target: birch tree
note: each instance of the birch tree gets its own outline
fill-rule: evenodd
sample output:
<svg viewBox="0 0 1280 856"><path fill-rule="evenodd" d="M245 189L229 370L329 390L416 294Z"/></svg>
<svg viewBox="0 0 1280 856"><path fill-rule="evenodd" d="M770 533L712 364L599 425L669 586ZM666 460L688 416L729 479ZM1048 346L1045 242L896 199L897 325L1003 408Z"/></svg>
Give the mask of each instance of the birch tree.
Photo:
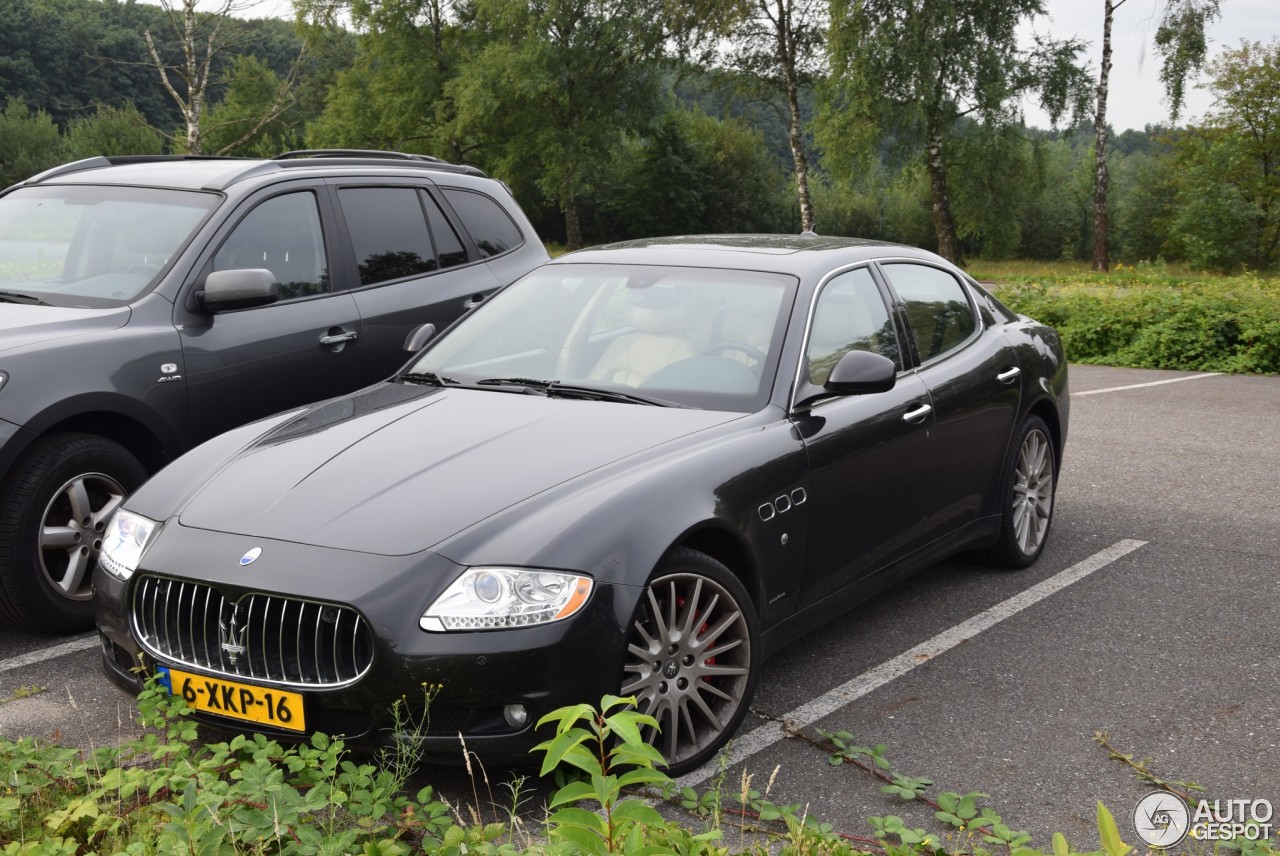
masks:
<svg viewBox="0 0 1280 856"><path fill-rule="evenodd" d="M1038 39L1031 49L1020 46L1018 26L1043 14L1043 0L832 0L829 45L831 80L821 138L829 159L851 161L857 149L876 151L886 138L919 142L930 182L931 211L939 254L956 263L962 259L949 188L949 142L960 119L971 118L995 127L1021 120L1019 101L1023 95L1034 94L1055 123L1070 107L1082 112L1090 85L1077 60L1084 46L1079 40Z"/></svg>
<svg viewBox="0 0 1280 856"><path fill-rule="evenodd" d="M776 104L780 96L782 104L782 119L787 129L801 220L801 231L814 231L815 221L809 186L809 166L799 101L800 88L811 83L822 68L823 35L828 23L826 0L747 0L736 25L731 29L731 39L737 46L729 55L730 65L748 74L773 96L769 101Z"/></svg>
<svg viewBox="0 0 1280 856"><path fill-rule="evenodd" d="M1162 58L1161 78L1170 102L1171 117L1176 120L1183 106L1186 79L1204 65L1207 50L1206 25L1220 17L1220 0L1170 0L1165 4L1155 38L1156 47ZM1106 116L1112 58L1111 34L1114 13L1128 0L1104 0L1104 24L1101 63L1097 88L1097 104L1094 119L1095 143L1095 175L1092 266L1095 271L1109 271L1109 174L1107 156L1108 134Z"/></svg>
<svg viewBox="0 0 1280 856"><path fill-rule="evenodd" d="M178 51L178 57L167 56L149 27L144 33L149 62L158 74L162 87L181 112L183 127L179 134L165 133L166 138L189 154L205 154L206 117L209 107L210 90L220 72L221 60L228 56L246 52L253 36L233 17L255 6L259 0L218 0L212 11L198 10L201 0L159 0ZM266 110L241 133L213 154L223 154L246 142L291 106L295 99L295 88L301 52Z"/></svg>

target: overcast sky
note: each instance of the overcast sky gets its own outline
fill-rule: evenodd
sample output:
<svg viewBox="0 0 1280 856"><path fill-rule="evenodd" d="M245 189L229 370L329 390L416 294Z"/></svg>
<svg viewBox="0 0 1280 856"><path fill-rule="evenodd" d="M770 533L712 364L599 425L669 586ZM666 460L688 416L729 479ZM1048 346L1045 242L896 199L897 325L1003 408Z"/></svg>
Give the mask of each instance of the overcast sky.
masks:
<svg viewBox="0 0 1280 856"><path fill-rule="evenodd" d="M1128 0L1114 13L1112 31L1112 60L1107 113L1108 122L1118 131L1169 122L1169 109L1159 77L1159 57L1154 48L1154 35L1165 0ZM1210 58L1218 56L1223 47L1238 47L1241 40L1269 42L1280 35L1280 0L1222 0L1222 18L1209 28ZM1049 18L1038 22L1036 28L1040 33L1060 38L1076 36L1088 42L1087 54L1095 81L1100 66L1104 7L1104 0L1045 0ZM1177 124L1183 125L1198 121L1210 105L1211 99L1207 91L1189 85L1184 108ZM1026 118L1028 125L1048 127L1048 118L1037 109L1028 108Z"/></svg>

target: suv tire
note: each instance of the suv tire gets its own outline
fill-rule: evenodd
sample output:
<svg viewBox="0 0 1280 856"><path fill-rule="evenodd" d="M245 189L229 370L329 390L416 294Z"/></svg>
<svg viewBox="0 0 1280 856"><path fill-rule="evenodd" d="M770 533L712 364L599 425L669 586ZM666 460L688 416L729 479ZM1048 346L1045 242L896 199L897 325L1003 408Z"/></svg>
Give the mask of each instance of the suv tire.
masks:
<svg viewBox="0 0 1280 856"><path fill-rule="evenodd" d="M148 477L145 469L127 449L112 440L91 434L54 434L36 442L15 465L0 490L0 618L31 631L64 635L93 628L92 576L105 527L115 509Z"/></svg>

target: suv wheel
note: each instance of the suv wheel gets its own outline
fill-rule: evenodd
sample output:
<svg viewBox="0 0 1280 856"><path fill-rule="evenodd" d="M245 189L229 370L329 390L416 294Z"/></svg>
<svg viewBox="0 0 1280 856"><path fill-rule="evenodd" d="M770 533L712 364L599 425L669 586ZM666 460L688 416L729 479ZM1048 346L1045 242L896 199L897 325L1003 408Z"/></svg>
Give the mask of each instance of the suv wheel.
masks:
<svg viewBox="0 0 1280 856"><path fill-rule="evenodd" d="M0 616L13 624L40 633L65 634L87 630L93 627L92 577L107 521L128 495L148 477L145 469L124 447L106 438L83 434L59 434L38 442L16 463L0 493Z"/></svg>

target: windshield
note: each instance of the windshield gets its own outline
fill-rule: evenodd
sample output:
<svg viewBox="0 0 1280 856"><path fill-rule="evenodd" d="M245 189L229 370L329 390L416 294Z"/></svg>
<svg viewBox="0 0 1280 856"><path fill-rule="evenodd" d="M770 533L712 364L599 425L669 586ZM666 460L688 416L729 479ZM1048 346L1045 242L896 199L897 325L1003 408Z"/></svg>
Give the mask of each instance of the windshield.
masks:
<svg viewBox="0 0 1280 856"><path fill-rule="evenodd" d="M20 188L0 198L0 301L47 304L72 307L111 307L126 304L157 283L161 271L221 198L209 193L147 188L69 185Z"/></svg>
<svg viewBox="0 0 1280 856"><path fill-rule="evenodd" d="M584 397L589 390L633 394L637 401L646 399L705 409L749 412L762 408L768 399L788 313L794 298L796 278L779 274L734 270L632 265L555 264L541 267L494 296L456 325L409 368L405 376L429 377L440 384L464 384L497 390L519 388ZM614 395L603 400L626 401L627 397Z"/></svg>

